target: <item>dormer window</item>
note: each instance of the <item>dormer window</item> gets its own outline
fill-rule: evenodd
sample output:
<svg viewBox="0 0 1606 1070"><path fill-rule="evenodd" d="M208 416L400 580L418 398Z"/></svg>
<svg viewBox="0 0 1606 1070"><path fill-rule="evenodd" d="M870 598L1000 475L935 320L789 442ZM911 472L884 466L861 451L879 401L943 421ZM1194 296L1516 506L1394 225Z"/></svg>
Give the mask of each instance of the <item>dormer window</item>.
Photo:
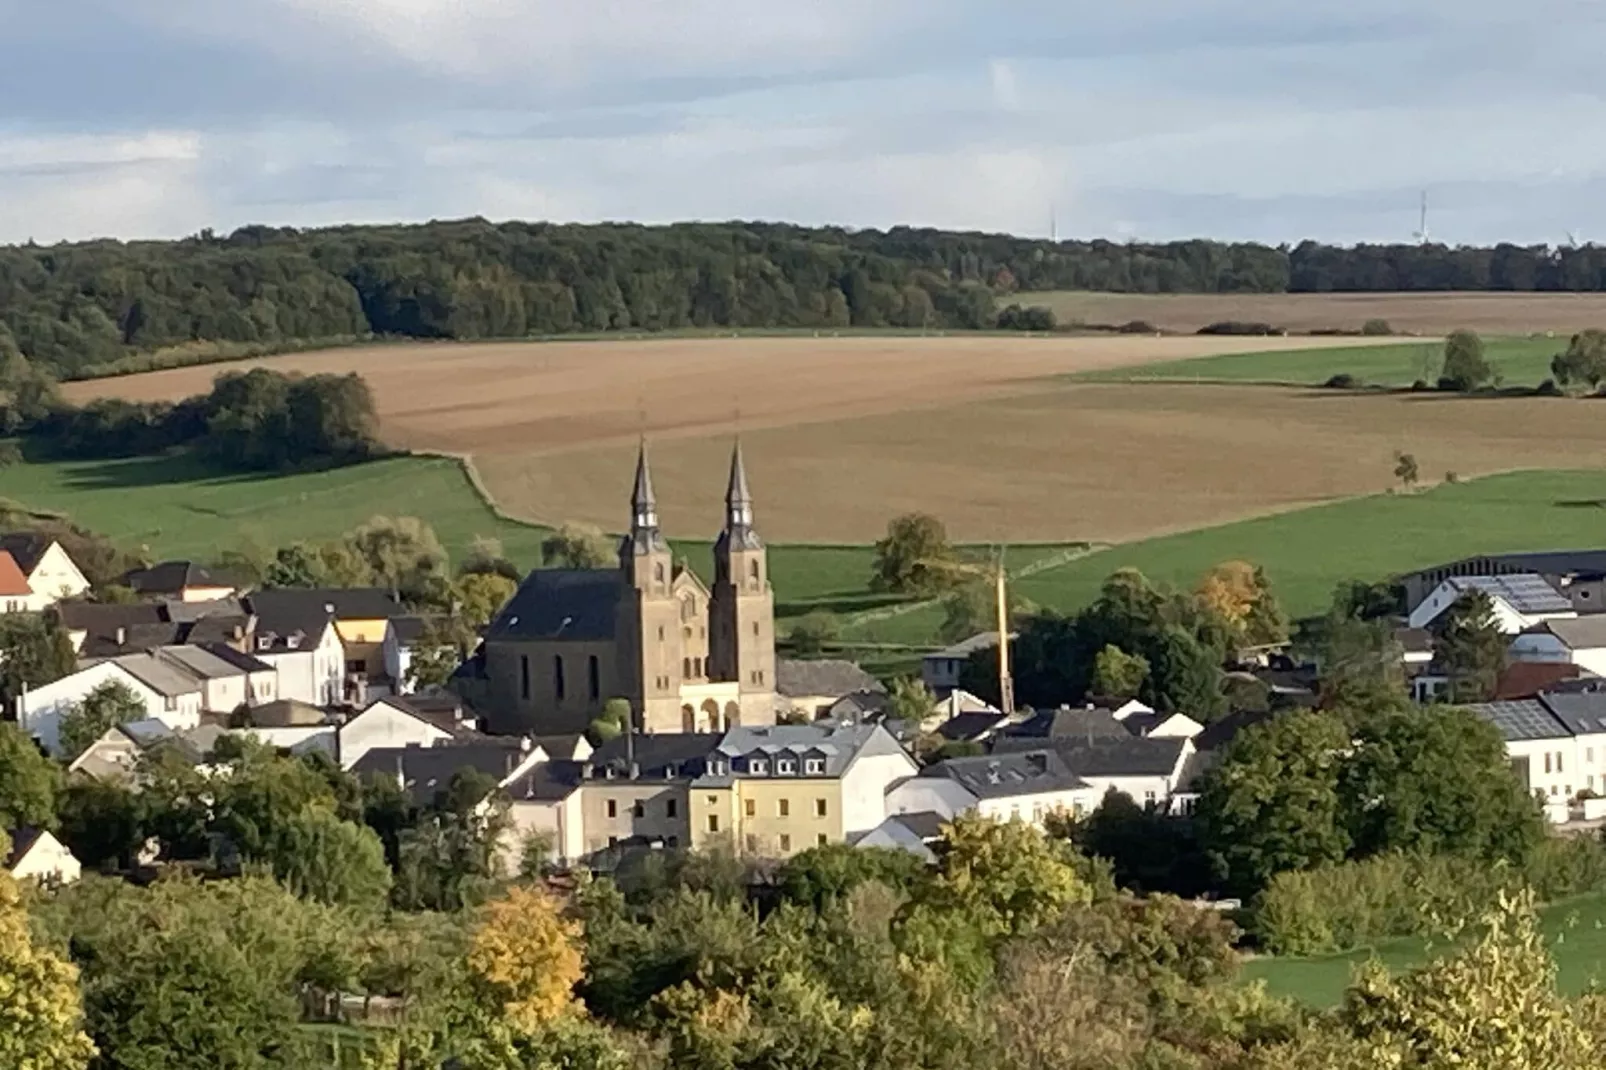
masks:
<svg viewBox="0 0 1606 1070"><path fill-rule="evenodd" d="M796 773L796 764L794 760L789 758L777 759L776 766L776 770L779 775L791 775Z"/></svg>
<svg viewBox="0 0 1606 1070"><path fill-rule="evenodd" d="M756 775L767 775L768 771L768 763L766 759L758 758L753 758L748 760L747 767L749 773Z"/></svg>
<svg viewBox="0 0 1606 1070"><path fill-rule="evenodd" d="M815 758L809 758L805 760L805 774L813 776L823 775L825 768L825 764L823 759Z"/></svg>
<svg viewBox="0 0 1606 1070"><path fill-rule="evenodd" d="M300 644L301 637L297 635L293 635L286 638L286 645L288 649L298 649Z"/></svg>
<svg viewBox="0 0 1606 1070"><path fill-rule="evenodd" d="M262 651L269 650L273 644L273 637L270 635L257 636L257 650Z"/></svg>

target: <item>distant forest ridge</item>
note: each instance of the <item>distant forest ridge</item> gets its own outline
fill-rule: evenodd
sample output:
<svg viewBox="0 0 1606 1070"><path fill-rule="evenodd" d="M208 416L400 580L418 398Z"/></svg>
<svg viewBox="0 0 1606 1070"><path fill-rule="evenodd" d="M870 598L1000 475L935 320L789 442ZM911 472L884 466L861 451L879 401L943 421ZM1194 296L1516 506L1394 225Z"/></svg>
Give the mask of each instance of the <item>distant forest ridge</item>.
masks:
<svg viewBox="0 0 1606 1070"><path fill-rule="evenodd" d="M196 357L294 348L317 342L378 336L471 340L621 330L649 331L694 328L988 328L996 325L996 299L1020 291L1076 290L1142 292L1606 291L1606 248L1383 246L1338 247L1308 241L1291 248L1197 240L1155 244L1047 240L923 229L853 230L763 223L559 225L471 220L404 226L351 226L313 230L249 226L222 238L208 231L181 241L0 247L0 353L14 345L26 356L63 379L127 369L138 355L179 348Z"/></svg>

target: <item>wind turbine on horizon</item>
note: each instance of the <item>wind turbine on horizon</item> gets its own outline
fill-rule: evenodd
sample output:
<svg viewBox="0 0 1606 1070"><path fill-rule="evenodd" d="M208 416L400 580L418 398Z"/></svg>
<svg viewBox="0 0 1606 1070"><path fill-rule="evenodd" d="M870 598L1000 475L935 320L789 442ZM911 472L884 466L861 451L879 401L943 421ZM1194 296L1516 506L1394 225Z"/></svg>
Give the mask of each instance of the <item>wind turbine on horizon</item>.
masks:
<svg viewBox="0 0 1606 1070"><path fill-rule="evenodd" d="M1430 244L1430 235L1428 225L1428 192L1424 189L1421 194L1420 209L1420 218L1419 229L1413 233L1413 237L1422 245Z"/></svg>

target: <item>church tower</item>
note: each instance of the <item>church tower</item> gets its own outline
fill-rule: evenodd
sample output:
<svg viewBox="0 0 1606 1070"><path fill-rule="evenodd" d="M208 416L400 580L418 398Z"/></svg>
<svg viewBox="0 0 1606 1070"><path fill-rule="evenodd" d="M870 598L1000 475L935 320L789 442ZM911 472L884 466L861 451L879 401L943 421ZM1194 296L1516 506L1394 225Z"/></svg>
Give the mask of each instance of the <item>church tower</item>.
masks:
<svg viewBox="0 0 1606 1070"><path fill-rule="evenodd" d="M621 644L634 671L632 705L643 730L654 732L667 716L670 722L678 721L678 696L681 684L680 631L678 604L671 591L674 578L671 550L660 530L645 441L641 442L631 502L632 520L630 531L621 542L620 565L629 588L627 610L622 616Z"/></svg>
<svg viewBox="0 0 1606 1070"><path fill-rule="evenodd" d="M753 508L740 441L733 448L726 498L725 524L715 546L715 581L710 600L710 662L718 679L739 684L743 725L771 724L774 720L775 657L774 600L768 569L766 548L755 530Z"/></svg>

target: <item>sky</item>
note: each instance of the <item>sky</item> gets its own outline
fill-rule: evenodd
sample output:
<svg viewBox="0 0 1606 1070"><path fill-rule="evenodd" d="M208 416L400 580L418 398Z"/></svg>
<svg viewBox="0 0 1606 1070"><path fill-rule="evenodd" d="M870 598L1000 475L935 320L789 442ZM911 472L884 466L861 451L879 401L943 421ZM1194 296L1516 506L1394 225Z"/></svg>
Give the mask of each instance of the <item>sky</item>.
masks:
<svg viewBox="0 0 1606 1070"><path fill-rule="evenodd" d="M1590 0L760 0L0 0L6 56L0 72L0 241L171 237L256 223L299 226L457 218L648 221L758 219L868 227L910 224L1067 238L1412 241L1425 188L1432 237L1452 243L1606 241L1606 121L1599 57L1606 49L1606 4Z"/></svg>

